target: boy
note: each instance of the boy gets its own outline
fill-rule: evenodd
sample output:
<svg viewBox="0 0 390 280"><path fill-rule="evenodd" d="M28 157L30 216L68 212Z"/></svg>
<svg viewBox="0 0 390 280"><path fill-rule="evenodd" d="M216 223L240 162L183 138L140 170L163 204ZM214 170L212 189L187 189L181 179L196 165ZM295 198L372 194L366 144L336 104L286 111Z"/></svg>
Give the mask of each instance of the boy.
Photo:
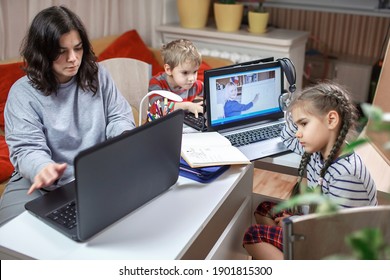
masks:
<svg viewBox="0 0 390 280"><path fill-rule="evenodd" d="M149 85L149 91L158 90L165 90L170 91L179 95L183 98L183 102L175 103L173 110L180 109L188 110L198 117L198 113L203 113L203 106L202 102L192 102L200 97L203 99L203 83L199 80L197 80L198 70L202 60L201 55L191 41L184 39L178 39L167 44L162 47L161 52L164 64L164 71L151 78ZM149 104L153 104L158 100L162 101L162 97L158 95L152 95L149 99Z"/></svg>

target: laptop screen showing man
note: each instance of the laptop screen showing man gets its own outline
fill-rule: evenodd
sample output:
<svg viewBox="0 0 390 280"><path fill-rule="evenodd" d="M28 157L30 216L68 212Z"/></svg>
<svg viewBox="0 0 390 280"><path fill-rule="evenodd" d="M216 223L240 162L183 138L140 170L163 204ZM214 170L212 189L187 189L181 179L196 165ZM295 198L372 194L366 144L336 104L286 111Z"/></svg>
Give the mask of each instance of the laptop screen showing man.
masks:
<svg viewBox="0 0 390 280"><path fill-rule="evenodd" d="M78 241L85 241L102 230L170 188L178 180L183 122L184 115L182 110L177 110L160 119L144 125L117 137L83 151L75 159L75 181L27 203L24 207L30 212L67 236ZM72 214L56 218L52 216L64 208ZM76 225L67 221L70 215L76 215ZM75 210L71 210L72 204L75 204Z"/></svg>
<svg viewBox="0 0 390 280"><path fill-rule="evenodd" d="M207 113L207 126L209 131L217 131L228 137L237 133L245 132L262 127L270 127L275 139L271 142L275 144L267 143L273 148L264 150L264 147L259 147L257 153L251 148L240 146L253 146L253 142L235 143L230 139L233 145L238 146L248 157L251 160L281 152L286 150L281 143L279 136L280 131L284 124L284 114L279 105L279 98L283 90L283 72L279 62L264 63L247 65L240 65L236 67L216 69L205 71L205 91L208 108Z"/></svg>

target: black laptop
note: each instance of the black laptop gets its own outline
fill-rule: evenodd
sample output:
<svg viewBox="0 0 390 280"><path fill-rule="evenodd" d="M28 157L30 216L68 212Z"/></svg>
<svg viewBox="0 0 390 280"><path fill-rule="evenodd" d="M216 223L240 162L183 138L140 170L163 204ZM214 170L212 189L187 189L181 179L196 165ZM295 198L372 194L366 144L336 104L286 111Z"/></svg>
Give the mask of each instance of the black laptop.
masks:
<svg viewBox="0 0 390 280"><path fill-rule="evenodd" d="M164 117L136 128L128 132L83 151L76 156L74 164L76 180L43 196L26 203L25 208L30 212L73 240L80 241L85 241L102 230L164 192L178 181L181 144L184 114L182 110L177 110Z"/></svg>
<svg viewBox="0 0 390 280"><path fill-rule="evenodd" d="M194 117L196 116L191 112L187 111L185 111L184 123L189 126L199 131L203 132L209 130L207 129L206 112L207 108L206 107L207 101L206 88L205 91L203 102L203 114L199 114L198 117ZM274 57L265 57L267 58L263 58L255 60L247 61L221 67L215 68L208 70L209 73L213 71L217 71L218 72L225 69L229 69L237 67L241 67L260 64L266 63L274 61ZM196 102L198 101L193 101Z"/></svg>
<svg viewBox="0 0 390 280"><path fill-rule="evenodd" d="M284 90L283 81L283 71L279 62L275 61L261 63L251 62L241 64L234 67L226 67L208 70L204 71L204 90L207 103L207 131L216 131L223 135L252 161L264 157L286 152L287 149L282 142L280 134L285 124L284 113L279 105L279 98ZM237 87L237 95L235 100L228 100L225 90L226 84L235 83ZM238 113L232 114L227 110L227 103L235 103L244 105L245 109ZM254 102L252 102L257 94L259 98Z"/></svg>

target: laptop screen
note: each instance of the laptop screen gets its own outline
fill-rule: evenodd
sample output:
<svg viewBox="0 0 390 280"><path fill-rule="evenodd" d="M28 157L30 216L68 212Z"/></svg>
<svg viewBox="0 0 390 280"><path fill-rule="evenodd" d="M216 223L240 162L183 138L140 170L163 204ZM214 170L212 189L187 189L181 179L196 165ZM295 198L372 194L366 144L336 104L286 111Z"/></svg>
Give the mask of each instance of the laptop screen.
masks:
<svg viewBox="0 0 390 280"><path fill-rule="evenodd" d="M238 126L256 123L261 121L278 119L283 117L283 113L279 106L279 98L283 89L283 74L279 62L271 62L247 65L236 65L229 68L218 68L205 71L204 78L204 87L207 103L207 124L210 131L236 127Z"/></svg>

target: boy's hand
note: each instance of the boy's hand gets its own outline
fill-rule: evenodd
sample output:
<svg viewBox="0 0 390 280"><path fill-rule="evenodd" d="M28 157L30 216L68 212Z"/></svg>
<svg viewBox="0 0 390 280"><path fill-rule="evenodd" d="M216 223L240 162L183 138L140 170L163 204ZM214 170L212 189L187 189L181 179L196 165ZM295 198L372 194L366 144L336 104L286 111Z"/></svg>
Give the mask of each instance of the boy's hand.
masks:
<svg viewBox="0 0 390 280"><path fill-rule="evenodd" d="M195 103L191 102L187 102L189 103L188 106L188 111L192 112L195 116L197 119L199 113L203 113L203 102L199 102Z"/></svg>
<svg viewBox="0 0 390 280"><path fill-rule="evenodd" d="M176 103L175 104L175 110L180 109L186 110L192 112L195 116L197 119L199 113L203 113L203 102L196 103L190 102L178 102Z"/></svg>

